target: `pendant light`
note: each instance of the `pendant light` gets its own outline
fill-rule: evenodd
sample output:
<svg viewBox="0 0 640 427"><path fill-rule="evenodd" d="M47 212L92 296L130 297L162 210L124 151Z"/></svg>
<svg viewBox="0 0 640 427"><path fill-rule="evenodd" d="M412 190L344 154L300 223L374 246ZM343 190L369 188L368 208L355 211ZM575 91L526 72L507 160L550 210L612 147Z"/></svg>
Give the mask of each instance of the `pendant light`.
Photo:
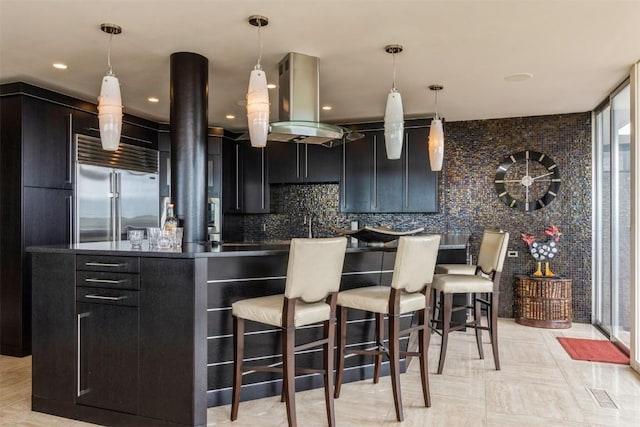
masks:
<svg viewBox="0 0 640 427"><path fill-rule="evenodd" d="M98 98L98 114L100 134L103 150L116 151L118 148L121 132L122 122L122 105L119 81L112 71L111 60L110 56L111 52L111 44L113 36L121 33L122 29L119 25L105 23L100 26L101 30L110 35L107 59L109 70L102 80L100 95Z"/></svg>
<svg viewBox="0 0 640 427"><path fill-rule="evenodd" d="M435 84L429 86L429 89L435 92L435 116L432 120L430 127L428 142L431 171L440 171L442 167L444 152L444 137L442 121L440 119L438 115L438 110L437 97L438 91L442 90L444 86Z"/></svg>
<svg viewBox="0 0 640 427"><path fill-rule="evenodd" d="M265 72L261 68L262 47L261 28L268 25L268 18L258 15L251 15L247 21L252 25L258 27L259 47L259 54L257 63L251 72L250 77L249 86L246 98L247 102L247 116L250 141L252 147L265 147L266 145L269 128L269 97Z"/></svg>
<svg viewBox="0 0 640 427"><path fill-rule="evenodd" d="M385 146L388 159L398 159L401 157L404 132L404 124L403 109L401 95L396 89L396 70L395 55L403 51L402 45L389 45L385 47L385 51L393 56L393 86L387 98L384 121L385 139Z"/></svg>

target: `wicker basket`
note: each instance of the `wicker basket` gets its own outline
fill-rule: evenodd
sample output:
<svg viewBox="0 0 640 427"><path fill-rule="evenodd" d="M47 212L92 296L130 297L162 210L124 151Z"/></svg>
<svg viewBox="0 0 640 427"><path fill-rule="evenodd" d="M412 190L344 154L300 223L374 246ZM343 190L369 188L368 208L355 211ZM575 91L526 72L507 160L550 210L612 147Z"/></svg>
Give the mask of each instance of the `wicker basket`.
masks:
<svg viewBox="0 0 640 427"><path fill-rule="evenodd" d="M516 281L516 308L516 322L525 325L544 328L571 328L572 310L572 283L571 279L567 279L540 277L517 276Z"/></svg>

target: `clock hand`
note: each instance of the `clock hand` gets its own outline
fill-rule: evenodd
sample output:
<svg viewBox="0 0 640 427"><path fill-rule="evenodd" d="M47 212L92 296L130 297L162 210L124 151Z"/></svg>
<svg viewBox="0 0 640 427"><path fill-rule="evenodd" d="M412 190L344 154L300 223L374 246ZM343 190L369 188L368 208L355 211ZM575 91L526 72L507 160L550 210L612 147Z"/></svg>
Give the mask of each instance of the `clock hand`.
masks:
<svg viewBox="0 0 640 427"><path fill-rule="evenodd" d="M532 180L534 180L548 176L553 174L555 172L551 172L535 177L533 177Z"/></svg>

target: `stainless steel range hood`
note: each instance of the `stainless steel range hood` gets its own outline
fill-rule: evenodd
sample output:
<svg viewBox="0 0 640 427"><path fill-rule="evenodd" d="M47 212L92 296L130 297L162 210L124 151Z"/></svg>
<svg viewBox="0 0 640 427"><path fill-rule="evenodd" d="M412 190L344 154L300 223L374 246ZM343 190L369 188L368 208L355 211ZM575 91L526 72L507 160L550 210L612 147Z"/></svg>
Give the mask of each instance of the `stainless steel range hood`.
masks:
<svg viewBox="0 0 640 427"><path fill-rule="evenodd" d="M357 139L358 134L352 134L350 129L334 125L319 123L319 58L297 53L289 53L279 62L279 95L278 99L279 121L270 124L270 130L267 141L319 144L329 147L342 144L344 135L349 140ZM247 132L237 139L248 139Z"/></svg>

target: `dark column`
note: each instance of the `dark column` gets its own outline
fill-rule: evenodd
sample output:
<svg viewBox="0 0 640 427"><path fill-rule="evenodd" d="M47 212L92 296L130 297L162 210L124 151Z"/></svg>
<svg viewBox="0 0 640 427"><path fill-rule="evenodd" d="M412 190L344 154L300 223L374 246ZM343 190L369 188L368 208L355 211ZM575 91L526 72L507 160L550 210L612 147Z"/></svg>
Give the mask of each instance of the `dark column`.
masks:
<svg viewBox="0 0 640 427"><path fill-rule="evenodd" d="M171 155L171 197L175 207L176 216L183 222L185 243L206 241L207 232L206 211L206 170L208 115L208 59L198 54L186 52L178 52L171 55L170 64L170 99Z"/></svg>

